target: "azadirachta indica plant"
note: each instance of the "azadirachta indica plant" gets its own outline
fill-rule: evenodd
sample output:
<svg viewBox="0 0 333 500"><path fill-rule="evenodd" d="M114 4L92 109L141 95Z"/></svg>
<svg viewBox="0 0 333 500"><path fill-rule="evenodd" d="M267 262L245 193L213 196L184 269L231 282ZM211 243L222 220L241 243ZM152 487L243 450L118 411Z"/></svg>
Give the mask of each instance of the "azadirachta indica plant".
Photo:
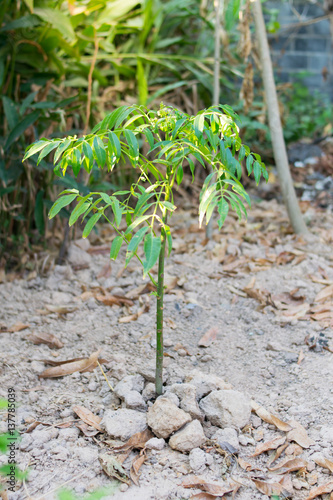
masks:
<svg viewBox="0 0 333 500"><path fill-rule="evenodd" d="M194 178L195 165L211 165L212 171L205 179L201 191L199 209L199 225L206 218L207 224L216 208L219 215L218 224L220 230L225 220L230 206L240 218L247 215L244 200L250 205L250 199L241 182L242 169L240 163L246 156L246 166L249 175L253 172L257 185L262 174L267 180L267 173L259 155L251 152L248 146L242 144L236 122L238 117L229 106L220 105L201 111L195 116L191 116L171 107L162 105L158 111L148 109L143 106L123 106L113 111L87 135L80 138L76 136L59 139L42 139L27 148L24 160L39 152L38 163L55 149L54 157L55 173L61 176L71 167L76 177L82 167L90 174L94 165L112 171L121 160L128 160L138 172L137 179L128 190L122 190L111 193L92 192L82 197L77 189L67 189L61 193L49 212L49 219L53 218L60 210L77 200L69 219L69 226L73 225L81 216L85 225L82 238L86 238L99 220L106 220L113 227L116 234L111 245L110 258L115 260L123 244L127 247L126 266L135 255L142 265L144 278L147 274L156 288L157 305L156 318L156 392L159 396L163 390L163 314L164 266L166 247L169 255L172 249L172 239L169 221L176 208L174 204L174 190L182 183L184 167L188 166ZM143 140L148 142L150 148L146 156L140 151ZM149 273L158 260L157 280ZM144 257L138 256L138 248L142 242ZM126 222L126 229L121 224L124 218Z"/></svg>

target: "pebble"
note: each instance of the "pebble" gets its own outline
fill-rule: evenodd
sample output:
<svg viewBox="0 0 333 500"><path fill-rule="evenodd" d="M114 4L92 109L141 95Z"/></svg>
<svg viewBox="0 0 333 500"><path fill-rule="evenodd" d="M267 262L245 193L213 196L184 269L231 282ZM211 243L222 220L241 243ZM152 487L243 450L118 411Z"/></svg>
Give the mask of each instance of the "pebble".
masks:
<svg viewBox="0 0 333 500"><path fill-rule="evenodd" d="M107 409L100 424L102 428L109 434L111 438L118 439L125 441L129 439L134 434L146 430L147 426L147 419L146 414L135 410L127 409L120 409L115 411Z"/></svg>
<svg viewBox="0 0 333 500"><path fill-rule="evenodd" d="M193 449L199 447L205 443L206 439L201 423L197 420L193 420L182 429L177 432L170 438L169 442L169 446L173 449L183 452L189 452Z"/></svg>
<svg viewBox="0 0 333 500"><path fill-rule="evenodd" d="M165 440L162 438L158 438L154 437L147 441L145 446L147 449L156 450L162 450L165 446Z"/></svg>
<svg viewBox="0 0 333 500"><path fill-rule="evenodd" d="M174 432L181 428L187 423L191 421L191 416L179 408L166 397L160 397L148 411L147 420L149 426L157 437L166 439Z"/></svg>
<svg viewBox="0 0 333 500"><path fill-rule="evenodd" d="M201 473L205 470L206 464L206 454L202 449L198 448L195 448L190 451L189 458L190 466L193 472L196 473Z"/></svg>
<svg viewBox="0 0 333 500"><path fill-rule="evenodd" d="M223 443L228 443L232 445L238 452L239 450L239 441L237 431L233 428L228 427L223 429L219 429L212 437L213 441L215 439L218 444Z"/></svg>
<svg viewBox="0 0 333 500"><path fill-rule="evenodd" d="M227 427L241 428L248 424L251 416L251 406L250 401L245 394L234 390L223 390L219 391L213 391L207 396L201 400L199 405L209 421L213 424L222 428Z"/></svg>

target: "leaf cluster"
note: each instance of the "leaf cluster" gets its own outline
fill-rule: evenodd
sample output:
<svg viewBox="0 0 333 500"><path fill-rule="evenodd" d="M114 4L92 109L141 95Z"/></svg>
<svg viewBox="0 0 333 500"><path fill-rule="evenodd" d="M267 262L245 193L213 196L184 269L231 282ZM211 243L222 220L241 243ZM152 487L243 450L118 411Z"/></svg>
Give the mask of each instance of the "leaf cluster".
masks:
<svg viewBox="0 0 333 500"><path fill-rule="evenodd" d="M114 191L111 195L104 192L92 192L82 197L76 189L63 191L51 209L49 217L53 217L76 199L77 203L70 216L69 224L73 225L80 217L86 222L82 237L87 237L97 222L102 218L107 220L118 234L111 245L111 258L116 258L123 243L127 244L126 266L135 254L143 264L144 274L148 273L157 261L161 247L161 236L167 240L170 253L172 245L171 232L167 222L175 209L174 200L174 188L182 182L185 167L189 167L193 177L197 167L211 165L212 171L203 184L200 198L199 215L200 225L205 217L207 224L216 207L219 213L219 225L221 229L230 207L236 211L239 217L246 216L245 201L250 205L250 200L240 180L242 172L240 161L246 158L248 174L253 173L257 184L262 174L267 180L267 173L259 155L251 153L249 147L241 143L236 122L237 117L229 106L215 106L191 116L171 107L162 105L157 112L142 106L122 106L108 115L85 137L70 136L62 139L42 139L27 148L24 160L38 153L37 164L50 153L54 152L55 173L63 176L70 167L76 176L82 167L89 173L94 165L112 171L122 161L128 161L139 175L129 190ZM142 262L138 256L137 250L142 241L145 256ZM144 155L141 147L144 141L149 145L149 152ZM121 229L122 218L125 222L126 230Z"/></svg>

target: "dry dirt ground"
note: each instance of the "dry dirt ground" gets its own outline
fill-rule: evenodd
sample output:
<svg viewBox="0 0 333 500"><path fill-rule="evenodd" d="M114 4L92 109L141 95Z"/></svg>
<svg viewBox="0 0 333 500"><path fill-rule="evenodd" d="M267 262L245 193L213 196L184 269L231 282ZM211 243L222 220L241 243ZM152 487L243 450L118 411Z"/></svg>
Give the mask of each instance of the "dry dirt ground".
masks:
<svg viewBox="0 0 333 500"><path fill-rule="evenodd" d="M299 458L307 464L290 473L286 480L293 492L279 498L311 499L309 491L330 481L329 465L322 467L315 462L333 459L333 367L332 358L333 290L333 215L308 207L305 216L316 239L308 242L291 234L284 208L272 201L259 203L250 211L247 225L229 216L220 234L215 229L213 241L204 242L204 230L198 231L195 211L182 211L173 215L174 249L166 264L165 329L165 372L172 383L181 382L194 370L217 375L285 422L293 420L303 425L312 445L307 447L292 445L287 456L283 450L279 460ZM112 235L107 228L87 242L72 243L67 264L61 267L51 264L47 272L32 273L26 278L9 281L4 276L0 288L1 397L7 398L9 388L14 388L17 403L16 424L23 437L16 457L19 468L31 471L23 484L18 482L16 493L8 493L8 499L58 499L58 487L64 484L80 498L102 486L116 485L115 493L103 496L115 500L152 499L222 498L205 495L200 488L183 488L182 482L193 474L188 455L172 450L167 446L162 450L148 450L146 460L140 470L140 486L123 484L111 479L103 471L97 456L101 449L108 449L107 436L85 426L85 434L75 426L80 422L72 407L80 404L101 418L106 409L121 407L121 402L111 391L99 367L90 372L75 373L58 378L38 378L47 366L44 360L63 361L75 358L86 358L99 349L103 366L112 387L122 378L154 363L155 349L154 331L155 299L142 289L142 271L133 259L127 269L123 269L124 252L110 265L108 254ZM286 434L253 413L248 426L238 431L240 443L238 456L219 450L210 442L202 447L212 458L200 473L201 480L241 486L234 496L236 500L250 500L271 498L257 489L252 478L266 479L273 476L267 467L274 451L264 452L252 458L256 446ZM60 348L34 343L30 334L52 334L64 345ZM211 328L217 329L217 338L206 347L198 347L198 341ZM7 431L7 414L5 408L0 415L0 432ZM208 422L203 425L208 439L217 429ZM123 465L127 471L136 452L132 452ZM110 305L110 295L116 295L120 304ZM125 304L119 297L133 298L133 305ZM248 470L239 457L252 465L254 470ZM331 498L329 488L321 499ZM1 462L6 464L7 456L1 455Z"/></svg>

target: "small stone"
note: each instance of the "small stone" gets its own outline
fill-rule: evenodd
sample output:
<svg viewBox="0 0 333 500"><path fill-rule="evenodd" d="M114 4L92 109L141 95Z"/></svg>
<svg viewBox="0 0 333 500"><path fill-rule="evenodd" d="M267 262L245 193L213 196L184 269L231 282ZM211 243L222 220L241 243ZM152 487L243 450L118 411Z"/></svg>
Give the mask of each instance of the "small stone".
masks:
<svg viewBox="0 0 333 500"><path fill-rule="evenodd" d="M146 401L151 400L156 397L155 384L150 382L151 383L148 383L142 392L142 396L145 402Z"/></svg>
<svg viewBox="0 0 333 500"><path fill-rule="evenodd" d="M147 408L146 402L144 400L142 396L139 392L133 390L131 391L130 391L125 395L124 400L126 407L132 409L140 411L145 411Z"/></svg>
<svg viewBox="0 0 333 500"><path fill-rule="evenodd" d="M178 407L180 406L180 401L177 395L171 392L166 392L163 396L159 396L157 399L163 398L167 398L168 399L174 404Z"/></svg>
<svg viewBox="0 0 333 500"><path fill-rule="evenodd" d="M187 423L191 421L191 416L180 409L168 399L163 397L158 399L148 411L147 420L149 426L157 437L167 438L168 437Z"/></svg>
<svg viewBox="0 0 333 500"><path fill-rule="evenodd" d="M170 392L176 394L180 400L180 408L191 415L192 419L197 419L201 421L204 421L204 416L201 411L196 400L196 388L194 385L186 383L181 384L173 384L169 389Z"/></svg>
<svg viewBox="0 0 333 500"><path fill-rule="evenodd" d="M178 349L177 353L178 353L179 356L184 357L188 354L187 353L186 350L182 349Z"/></svg>
<svg viewBox="0 0 333 500"><path fill-rule="evenodd" d="M223 429L219 429L212 437L213 440L217 440L216 441L221 447L221 443L228 443L234 447L238 452L239 450L239 443L237 431L233 428L228 427Z"/></svg>
<svg viewBox="0 0 333 500"><path fill-rule="evenodd" d="M148 381L149 382L155 383L155 368L154 366L144 365L138 369L138 373L144 377L144 379Z"/></svg>
<svg viewBox="0 0 333 500"><path fill-rule="evenodd" d="M254 428L258 428L262 425L262 421L258 416L254 415L252 415L251 420L252 420L252 424Z"/></svg>
<svg viewBox="0 0 333 500"><path fill-rule="evenodd" d="M199 447L204 444L206 440L201 423L197 419L188 424L182 429L174 434L169 441L169 445L172 449L186 453L191 451L193 449Z"/></svg>
<svg viewBox="0 0 333 500"><path fill-rule="evenodd" d="M232 386L219 377L212 374L207 374L197 370L195 370L188 376L187 376L185 381L196 387L196 397L198 401L211 392L211 391L220 389L221 390L231 389Z"/></svg>
<svg viewBox="0 0 333 500"><path fill-rule="evenodd" d="M333 443L333 427L323 426L320 431L320 437L325 441L330 442L328 443Z"/></svg>
<svg viewBox="0 0 333 500"><path fill-rule="evenodd" d="M248 424L251 416L251 405L249 399L244 395L246 394L233 390L225 390L217 391L211 391L209 395L202 399L199 406L203 411L209 421L213 424L222 428L227 427L241 428Z"/></svg>
<svg viewBox="0 0 333 500"><path fill-rule="evenodd" d="M285 360L288 364L297 363L299 356L299 354L290 352L285 352L284 354L284 358Z"/></svg>
<svg viewBox="0 0 333 500"><path fill-rule="evenodd" d="M144 378L143 376L138 374L139 375L130 375L125 377L115 386L114 391L120 398L124 398L129 391L133 390L141 393L144 387Z"/></svg>
<svg viewBox="0 0 333 500"><path fill-rule="evenodd" d="M119 488L120 491L122 492L126 492L128 490L129 486L128 484L124 483L122 483Z"/></svg>
<svg viewBox="0 0 333 500"><path fill-rule="evenodd" d="M213 359L214 358L210 355L207 354L203 355L200 359L200 361L204 363L211 362Z"/></svg>
<svg viewBox="0 0 333 500"><path fill-rule="evenodd" d="M242 446L246 446L251 445L255 446L256 442L255 442L254 438L246 434L240 434L239 437L239 442Z"/></svg>
<svg viewBox="0 0 333 500"><path fill-rule="evenodd" d="M177 383L181 383L183 382L185 378L185 374L184 370L180 367L178 363L170 363L170 364L167 369L167 371L168 383L171 385Z"/></svg>
<svg viewBox="0 0 333 500"><path fill-rule="evenodd" d="M202 449L198 448L195 448L190 451L189 458L190 466L193 472L196 473L201 473L205 470L206 462L206 454Z"/></svg>
<svg viewBox="0 0 333 500"><path fill-rule="evenodd" d="M155 438L151 438L148 442L147 440L145 447L148 449L155 450L162 450L165 446L165 441L163 438L159 438L153 437Z"/></svg>
<svg viewBox="0 0 333 500"><path fill-rule="evenodd" d="M103 418L100 424L102 428L109 434L111 438L118 439L125 441L129 439L133 434L147 430L147 423L146 416L144 413L129 409L121 409L114 411L109 409L106 410Z"/></svg>
<svg viewBox="0 0 333 500"><path fill-rule="evenodd" d="M51 453L55 455L54 458L58 460L64 461L67 460L69 453L69 451L64 447L59 445L54 448L50 450L50 454Z"/></svg>

